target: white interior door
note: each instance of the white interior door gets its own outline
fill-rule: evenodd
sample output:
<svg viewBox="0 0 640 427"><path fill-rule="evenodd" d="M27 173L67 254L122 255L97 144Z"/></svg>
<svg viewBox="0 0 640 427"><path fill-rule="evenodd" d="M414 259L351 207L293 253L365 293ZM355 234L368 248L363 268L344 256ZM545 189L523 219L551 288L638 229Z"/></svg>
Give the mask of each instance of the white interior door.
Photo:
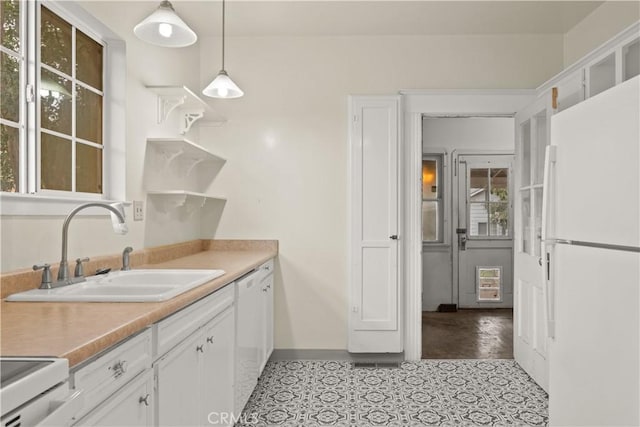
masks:
<svg viewBox="0 0 640 427"><path fill-rule="evenodd" d="M510 308L513 304L512 212L511 181L513 155L485 154L487 155L460 155L457 160L457 216L454 220L456 237L455 243L457 259L458 305L462 308Z"/></svg>
<svg viewBox="0 0 640 427"><path fill-rule="evenodd" d="M402 352L402 339L399 318L399 306L398 265L399 261L398 236L399 225L398 176L399 96L394 96L352 97L352 129L350 145L351 165L351 267L350 323L348 348L350 352Z"/></svg>
<svg viewBox="0 0 640 427"><path fill-rule="evenodd" d="M523 368L543 389L548 390L548 344L546 326L547 295L543 274L545 274L543 267L544 263L541 257L541 237L544 158L545 148L549 142L549 127L551 112L551 95L540 98L516 115L516 162L518 171L515 176L516 198L515 214L514 279L514 357Z"/></svg>

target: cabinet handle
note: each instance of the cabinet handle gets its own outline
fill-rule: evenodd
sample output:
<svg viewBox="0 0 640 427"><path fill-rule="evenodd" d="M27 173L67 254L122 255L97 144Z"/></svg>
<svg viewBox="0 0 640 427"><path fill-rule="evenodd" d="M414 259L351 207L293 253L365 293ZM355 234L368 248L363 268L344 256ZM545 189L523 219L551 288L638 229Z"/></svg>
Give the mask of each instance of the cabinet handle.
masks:
<svg viewBox="0 0 640 427"><path fill-rule="evenodd" d="M267 287L267 289L270 289L271 288L271 284L268 284Z"/></svg>
<svg viewBox="0 0 640 427"><path fill-rule="evenodd" d="M207 342L211 344L213 343L213 338L215 337L211 336L209 337L207 337Z"/></svg>
<svg viewBox="0 0 640 427"><path fill-rule="evenodd" d="M149 406L150 405L149 400L150 396L151 395L147 394L143 397L139 397L139 403L144 403L145 406Z"/></svg>
<svg viewBox="0 0 640 427"><path fill-rule="evenodd" d="M128 362L125 360L121 360L116 363L115 363L111 369L113 370L114 375L115 379L119 377L127 371L128 366Z"/></svg>
<svg viewBox="0 0 640 427"><path fill-rule="evenodd" d="M267 288L263 288L262 290L263 292L267 292Z"/></svg>
<svg viewBox="0 0 640 427"><path fill-rule="evenodd" d="M196 347L196 351L200 352L204 352L203 347L203 345L199 345Z"/></svg>

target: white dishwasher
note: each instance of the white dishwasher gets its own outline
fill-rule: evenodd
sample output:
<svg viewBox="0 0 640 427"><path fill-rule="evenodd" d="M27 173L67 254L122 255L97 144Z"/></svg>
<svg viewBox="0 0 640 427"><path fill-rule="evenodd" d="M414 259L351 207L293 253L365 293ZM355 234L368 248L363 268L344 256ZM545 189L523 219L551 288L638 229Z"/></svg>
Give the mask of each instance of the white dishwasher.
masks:
<svg viewBox="0 0 640 427"><path fill-rule="evenodd" d="M83 404L83 395L81 391L70 391L68 381L69 372L67 359L57 358L19 357L1 357L0 362L0 404L2 411L0 418L0 425L8 427L55 426L69 426L73 418Z"/></svg>
<svg viewBox="0 0 640 427"><path fill-rule="evenodd" d="M258 362L261 339L259 331L261 294L259 285L260 275L257 271L253 271L236 281L237 302L236 311L236 352L234 404L234 411L236 416L240 415L257 383Z"/></svg>

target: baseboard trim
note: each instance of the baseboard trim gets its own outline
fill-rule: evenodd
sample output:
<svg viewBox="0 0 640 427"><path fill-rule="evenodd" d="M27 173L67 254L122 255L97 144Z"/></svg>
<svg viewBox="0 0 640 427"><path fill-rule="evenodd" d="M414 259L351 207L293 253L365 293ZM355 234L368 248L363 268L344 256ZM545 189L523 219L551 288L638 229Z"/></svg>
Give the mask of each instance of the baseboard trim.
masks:
<svg viewBox="0 0 640 427"><path fill-rule="evenodd" d="M404 353L350 353L345 350L309 349L275 349L272 354L269 360L274 361L301 360L335 360L355 362L361 362L365 361L382 363L387 362L400 362L405 360Z"/></svg>

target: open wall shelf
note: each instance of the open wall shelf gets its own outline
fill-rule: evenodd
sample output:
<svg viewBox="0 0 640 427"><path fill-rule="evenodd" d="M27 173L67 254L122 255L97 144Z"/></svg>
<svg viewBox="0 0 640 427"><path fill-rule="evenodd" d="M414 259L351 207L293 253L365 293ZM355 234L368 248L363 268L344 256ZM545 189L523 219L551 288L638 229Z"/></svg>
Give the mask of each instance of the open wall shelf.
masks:
<svg viewBox="0 0 640 427"><path fill-rule="evenodd" d="M176 169L179 175L187 177L197 165L206 163L208 168L218 171L227 163L225 159L186 139L172 138L148 138L147 141L148 146L153 149L161 160L161 164L162 169Z"/></svg>
<svg viewBox="0 0 640 427"><path fill-rule="evenodd" d="M191 127L196 121L201 120L203 124L214 125L219 125L226 122L226 118L218 113L201 98L186 86L147 86L148 89L155 93L158 97L157 110L159 124L167 120L174 110L179 114L179 130L180 134L184 134L189 131Z"/></svg>
<svg viewBox="0 0 640 427"><path fill-rule="evenodd" d="M192 212L200 208L204 207L204 204L219 201L226 201L226 198L222 197L218 197L206 194L188 191L176 190L172 190L170 191L148 191L148 196L154 199L161 212L166 213L179 208L185 208L188 212Z"/></svg>

